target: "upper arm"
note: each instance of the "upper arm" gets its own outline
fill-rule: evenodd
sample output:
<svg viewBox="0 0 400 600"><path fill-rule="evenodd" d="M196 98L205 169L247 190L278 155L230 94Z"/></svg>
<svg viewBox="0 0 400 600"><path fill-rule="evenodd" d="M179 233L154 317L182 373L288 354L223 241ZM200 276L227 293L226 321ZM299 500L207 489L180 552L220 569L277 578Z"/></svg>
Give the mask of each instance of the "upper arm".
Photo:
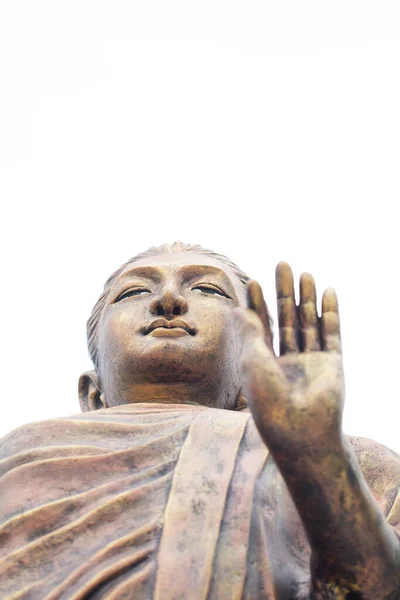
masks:
<svg viewBox="0 0 400 600"><path fill-rule="evenodd" d="M393 526L400 536L400 456L386 447L374 441L364 438L351 437L350 439L359 461L364 476L377 501L389 523Z"/></svg>

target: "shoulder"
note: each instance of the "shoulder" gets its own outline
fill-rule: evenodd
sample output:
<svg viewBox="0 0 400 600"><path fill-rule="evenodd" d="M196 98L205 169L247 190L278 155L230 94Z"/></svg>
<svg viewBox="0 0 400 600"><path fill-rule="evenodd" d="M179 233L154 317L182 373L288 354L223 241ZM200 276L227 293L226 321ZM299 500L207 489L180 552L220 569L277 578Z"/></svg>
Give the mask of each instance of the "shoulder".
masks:
<svg viewBox="0 0 400 600"><path fill-rule="evenodd" d="M168 405L152 403L142 403L115 407L34 422L18 427L0 439L0 461L16 455L45 451L53 455L55 448L67 448L81 446L85 451L96 448L122 449L132 444L132 439L150 442L176 434L173 439L181 444L185 431L200 413L213 415L217 412L229 412L200 406L186 405Z"/></svg>
<svg viewBox="0 0 400 600"><path fill-rule="evenodd" d="M400 456L396 453L382 444L366 438L356 437L348 437L356 454L362 470L364 474L369 478L370 482L378 484L382 480L392 480L400 483Z"/></svg>
<svg viewBox="0 0 400 600"><path fill-rule="evenodd" d="M39 421L23 425L18 427L0 439L0 459L6 458L22 449L34 447L41 441L44 431L48 430L49 424L53 421Z"/></svg>
<svg viewBox="0 0 400 600"><path fill-rule="evenodd" d="M382 444L366 438L354 437L348 437L357 456L361 469L368 484L382 508L385 515L388 515L398 496L400 488L400 456L396 453Z"/></svg>

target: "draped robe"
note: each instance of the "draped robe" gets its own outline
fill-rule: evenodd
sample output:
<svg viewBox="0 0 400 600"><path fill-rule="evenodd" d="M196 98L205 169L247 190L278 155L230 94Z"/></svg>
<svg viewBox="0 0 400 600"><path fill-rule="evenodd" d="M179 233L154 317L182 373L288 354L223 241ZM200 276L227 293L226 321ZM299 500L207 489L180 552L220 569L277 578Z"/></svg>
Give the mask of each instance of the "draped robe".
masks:
<svg viewBox="0 0 400 600"><path fill-rule="evenodd" d="M184 404L143 403L120 406L19 427L0 441L0 599L66 600L133 599L137 600L304 599L308 597L310 549L300 521L284 482L257 431L251 414ZM351 438L365 476L389 522L400 532L400 457L379 444L358 438Z"/></svg>

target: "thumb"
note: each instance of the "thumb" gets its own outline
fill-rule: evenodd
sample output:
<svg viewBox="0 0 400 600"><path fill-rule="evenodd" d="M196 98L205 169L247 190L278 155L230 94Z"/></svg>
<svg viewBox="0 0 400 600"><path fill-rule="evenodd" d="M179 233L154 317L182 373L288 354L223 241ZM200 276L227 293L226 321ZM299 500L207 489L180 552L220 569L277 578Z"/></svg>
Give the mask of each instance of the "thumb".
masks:
<svg viewBox="0 0 400 600"><path fill-rule="evenodd" d="M250 309L235 308L232 312L233 318L241 340L244 343L258 339L263 339L264 335L264 331L262 321L254 311Z"/></svg>
<svg viewBox="0 0 400 600"><path fill-rule="evenodd" d="M252 373L255 369L264 371L268 365L268 370L280 370L280 367L273 351L265 342L265 337L264 328L261 320L253 310L247 309L235 308L233 311L233 316L241 343L241 357L240 361L241 371L246 370L247 366Z"/></svg>
<svg viewBox="0 0 400 600"><path fill-rule="evenodd" d="M283 394L288 394L288 382L273 351L265 342L264 328L260 319L252 310L234 309L234 317L242 342L242 349L239 367L242 387L253 413L263 412Z"/></svg>

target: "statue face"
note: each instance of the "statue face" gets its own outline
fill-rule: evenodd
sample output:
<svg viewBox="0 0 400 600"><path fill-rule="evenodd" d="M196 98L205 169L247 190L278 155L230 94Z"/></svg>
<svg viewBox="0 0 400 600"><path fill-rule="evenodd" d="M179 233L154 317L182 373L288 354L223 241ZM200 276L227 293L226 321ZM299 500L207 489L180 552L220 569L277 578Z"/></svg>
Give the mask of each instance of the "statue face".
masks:
<svg viewBox="0 0 400 600"><path fill-rule="evenodd" d="M162 399L164 387L166 393L174 387L187 395L186 401L233 409L239 390L238 361L240 348L231 313L233 308L244 304L244 286L229 267L216 259L196 253L184 252L157 255L144 258L128 265L113 284L100 320L98 341L99 367L102 391L109 406L138 401L147 389L149 397L154 389L155 399Z"/></svg>

